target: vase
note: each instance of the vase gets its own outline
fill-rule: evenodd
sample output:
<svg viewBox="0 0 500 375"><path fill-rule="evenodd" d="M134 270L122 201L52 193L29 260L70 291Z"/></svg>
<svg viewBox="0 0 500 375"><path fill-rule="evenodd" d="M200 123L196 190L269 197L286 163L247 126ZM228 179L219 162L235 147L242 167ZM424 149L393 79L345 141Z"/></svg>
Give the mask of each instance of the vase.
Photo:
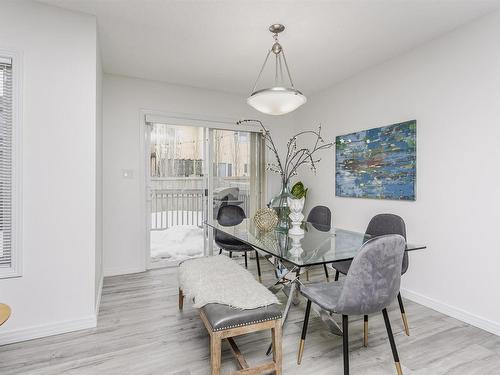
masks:
<svg viewBox="0 0 500 375"><path fill-rule="evenodd" d="M269 206L270 208L274 209L278 217L278 223L275 229L281 232L287 232L289 228L290 224L289 216L290 210L288 204L288 198L293 198L290 192L289 187L287 183L283 183L279 194L271 199Z"/></svg>
<svg viewBox="0 0 500 375"><path fill-rule="evenodd" d="M304 237L304 233L300 234L290 234L290 231L288 235L292 242L291 243L291 247L289 251L290 255L296 258L300 257L304 250L303 250L301 245L301 241Z"/></svg>
<svg viewBox="0 0 500 375"><path fill-rule="evenodd" d="M304 209L305 198L303 197L299 199L295 198L288 197L288 204L290 211L289 217L291 221L291 227L289 230L289 235L304 235L304 231L301 227L304 217L302 213L303 207Z"/></svg>

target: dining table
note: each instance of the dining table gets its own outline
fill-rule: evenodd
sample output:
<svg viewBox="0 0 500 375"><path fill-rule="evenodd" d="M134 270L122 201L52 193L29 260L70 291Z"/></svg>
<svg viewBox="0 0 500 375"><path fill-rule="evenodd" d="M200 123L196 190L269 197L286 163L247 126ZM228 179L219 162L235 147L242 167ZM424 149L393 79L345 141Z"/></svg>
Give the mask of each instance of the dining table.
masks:
<svg viewBox="0 0 500 375"><path fill-rule="evenodd" d="M299 304L298 291L302 283L301 278L311 267L333 265L337 262L353 259L365 242L372 237L365 233L322 225L308 222L303 222L301 226L302 231L282 229L260 230L253 220L246 218L239 224L232 226L224 226L215 221L206 223L207 226L224 233L255 248L258 252L274 266L275 282L267 287L273 292L277 293L282 290L287 295L287 300L282 317L282 324L285 325L290 307L294 304ZM329 327L331 332L338 335L342 335L342 331L339 325L330 314L316 306L316 310L323 320ZM406 243L406 251L410 252L425 249L426 245Z"/></svg>

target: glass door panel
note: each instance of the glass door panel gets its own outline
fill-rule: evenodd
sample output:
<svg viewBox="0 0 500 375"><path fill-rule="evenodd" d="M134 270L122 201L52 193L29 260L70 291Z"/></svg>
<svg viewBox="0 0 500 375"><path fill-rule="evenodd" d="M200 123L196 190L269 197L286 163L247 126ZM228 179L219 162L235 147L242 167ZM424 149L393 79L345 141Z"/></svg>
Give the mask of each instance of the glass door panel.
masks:
<svg viewBox="0 0 500 375"><path fill-rule="evenodd" d="M175 126L164 124L154 123L150 125L149 142L149 151L150 239L150 267L156 267L178 262L185 259L204 255L204 236L203 223L206 218L205 178L206 174L204 170L205 141L204 128L187 126Z"/></svg>
<svg viewBox="0 0 500 375"><path fill-rule="evenodd" d="M261 149L261 138L260 133L213 129L211 138L213 150L212 171L212 219L216 220L218 211L221 206L228 205L240 206L249 218L253 217L256 210L262 206L263 163L261 159L263 153Z"/></svg>

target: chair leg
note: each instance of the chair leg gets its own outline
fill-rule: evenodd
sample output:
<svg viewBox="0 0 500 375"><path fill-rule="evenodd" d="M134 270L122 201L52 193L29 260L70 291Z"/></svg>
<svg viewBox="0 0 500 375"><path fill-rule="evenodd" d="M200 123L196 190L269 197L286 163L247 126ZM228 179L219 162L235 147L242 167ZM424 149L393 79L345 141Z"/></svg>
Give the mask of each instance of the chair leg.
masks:
<svg viewBox="0 0 500 375"><path fill-rule="evenodd" d="M211 365L211 375L220 375L221 361L221 337L216 333L212 333L210 337L210 341L211 349L210 347Z"/></svg>
<svg viewBox="0 0 500 375"><path fill-rule="evenodd" d="M339 277L340 274L338 270L336 270L335 277L335 279L333 280L338 281Z"/></svg>
<svg viewBox="0 0 500 375"><path fill-rule="evenodd" d="M329 282L329 275L328 271L327 266L326 264L323 264L325 274L327 282Z"/></svg>
<svg viewBox="0 0 500 375"><path fill-rule="evenodd" d="M260 266L259 255L258 251L255 251L257 267L258 276L259 280L259 282L262 282L261 277L261 271Z"/></svg>
<svg viewBox="0 0 500 375"><path fill-rule="evenodd" d="M282 325L281 318L275 321L275 326L272 330L272 339L273 361L275 365L275 375L282 375Z"/></svg>
<svg viewBox="0 0 500 375"><path fill-rule="evenodd" d="M392 330L389 319L388 314L386 309L383 309L382 311L386 328L389 339L392 352L397 372L398 375L403 375L396 346L394 339Z"/></svg>
<svg viewBox="0 0 500 375"><path fill-rule="evenodd" d="M300 344L299 345L299 350L298 354L297 363L299 366L301 363L304 348L305 340L307 332L307 328L310 314L311 306L311 301L309 300L308 299L307 303L303 325Z"/></svg>
<svg viewBox="0 0 500 375"><path fill-rule="evenodd" d="M364 315L364 331L363 346L366 347L367 347L368 343L368 315Z"/></svg>
<svg viewBox="0 0 500 375"><path fill-rule="evenodd" d="M232 251L230 251L229 254L230 258L232 258Z"/></svg>
<svg viewBox="0 0 500 375"><path fill-rule="evenodd" d="M222 249L219 250L219 255L223 254L222 253Z"/></svg>
<svg viewBox="0 0 500 375"><path fill-rule="evenodd" d="M246 270L248 268L248 264L247 253L245 250L244 254L245 266Z"/></svg>
<svg viewBox="0 0 500 375"><path fill-rule="evenodd" d="M348 316L343 314L342 318L343 338L343 357L344 375L349 375L349 348L348 327Z"/></svg>
<svg viewBox="0 0 500 375"><path fill-rule="evenodd" d="M182 291L179 287L178 292L178 306L179 310L183 310L183 308L184 296Z"/></svg>
<svg viewBox="0 0 500 375"><path fill-rule="evenodd" d="M409 327L407 319L403 302L402 298L400 293L398 293L398 296L397 296L400 309L402 318L404 324L405 332L407 336L410 336Z"/></svg>

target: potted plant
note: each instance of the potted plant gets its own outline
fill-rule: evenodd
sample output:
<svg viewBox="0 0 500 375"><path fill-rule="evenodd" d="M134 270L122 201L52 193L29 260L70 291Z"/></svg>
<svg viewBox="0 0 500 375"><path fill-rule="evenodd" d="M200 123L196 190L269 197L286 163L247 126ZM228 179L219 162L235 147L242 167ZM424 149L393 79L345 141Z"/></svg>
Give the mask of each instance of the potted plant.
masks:
<svg viewBox="0 0 500 375"><path fill-rule="evenodd" d="M237 122L238 125L248 122L255 122L259 124L262 129L262 135L265 141L266 147L273 152L275 158L274 162L267 163L266 169L272 172L280 174L281 180L281 190L279 194L271 200L269 206L276 210L279 220L277 230L287 231L289 226L289 216L290 210L288 204L288 198L295 198L290 192L289 185L291 178L297 175L298 169L306 165L315 173L317 164L322 159L317 159L317 153L323 150L329 149L334 146L334 142L325 142L321 135L321 126L319 126L317 131L311 130L300 132L291 137L287 143L287 150L285 160L281 159L278 152L269 130L265 128L261 121L249 119L247 120L241 120ZM307 136L311 136L314 140L313 147L306 147L298 146L298 140Z"/></svg>

